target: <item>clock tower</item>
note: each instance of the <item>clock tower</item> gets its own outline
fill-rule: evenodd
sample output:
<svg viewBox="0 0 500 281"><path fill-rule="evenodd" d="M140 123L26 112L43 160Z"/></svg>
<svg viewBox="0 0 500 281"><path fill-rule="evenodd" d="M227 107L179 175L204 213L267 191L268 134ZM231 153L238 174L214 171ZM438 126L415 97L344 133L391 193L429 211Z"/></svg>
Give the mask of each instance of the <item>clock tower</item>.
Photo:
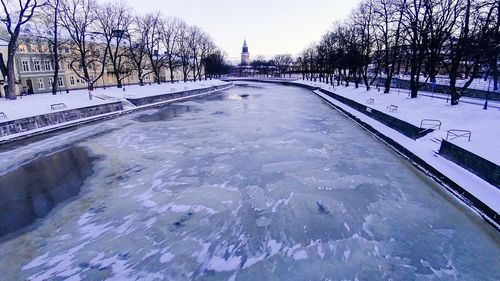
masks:
<svg viewBox="0 0 500 281"><path fill-rule="evenodd" d="M241 65L249 65L250 63L250 55L248 51L248 47L247 44L246 39L245 39L243 44L241 56Z"/></svg>

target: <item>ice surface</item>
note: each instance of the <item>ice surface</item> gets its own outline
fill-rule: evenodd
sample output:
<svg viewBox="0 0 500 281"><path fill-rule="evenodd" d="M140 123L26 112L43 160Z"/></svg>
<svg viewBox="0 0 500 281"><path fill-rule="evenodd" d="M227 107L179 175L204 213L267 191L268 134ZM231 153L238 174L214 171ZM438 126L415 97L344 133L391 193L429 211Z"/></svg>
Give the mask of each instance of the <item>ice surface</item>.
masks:
<svg viewBox="0 0 500 281"><path fill-rule="evenodd" d="M404 162L401 158L308 91L299 88L259 84L258 87L237 87L215 96L189 103L190 110L176 115L165 113L173 107L168 105L154 113L140 113L84 127L31 144L0 153L1 172L6 173L39 155L50 153L55 149L75 145L83 147L99 159L94 162L94 174L86 180L78 196L55 209L36 226L0 243L0 272L5 280L252 280L329 280L500 280L500 238L498 233L474 213ZM157 114L168 118L139 119L142 114ZM248 98L236 99L240 94L249 94Z"/></svg>

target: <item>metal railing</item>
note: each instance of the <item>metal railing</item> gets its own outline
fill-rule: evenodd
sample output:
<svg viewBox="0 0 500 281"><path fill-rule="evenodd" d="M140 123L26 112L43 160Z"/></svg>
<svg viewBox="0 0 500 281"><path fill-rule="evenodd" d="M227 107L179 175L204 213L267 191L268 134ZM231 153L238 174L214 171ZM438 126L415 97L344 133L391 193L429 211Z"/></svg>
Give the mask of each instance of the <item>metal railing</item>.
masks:
<svg viewBox="0 0 500 281"><path fill-rule="evenodd" d="M437 128L438 130L441 129L442 123L440 120L434 119L423 119L420 124L420 128L424 130L420 131L423 132L427 130L433 130Z"/></svg>
<svg viewBox="0 0 500 281"><path fill-rule="evenodd" d="M397 112L398 108L398 106L392 104L386 107L386 109L387 111L392 112Z"/></svg>
<svg viewBox="0 0 500 281"><path fill-rule="evenodd" d="M57 104L52 104L50 105L51 109L51 110L64 109L68 107L63 103L55 103Z"/></svg>
<svg viewBox="0 0 500 281"><path fill-rule="evenodd" d="M471 131L467 130L464 130L452 129L447 131L446 140L452 140L458 138L468 138L468 141L472 140L471 139Z"/></svg>

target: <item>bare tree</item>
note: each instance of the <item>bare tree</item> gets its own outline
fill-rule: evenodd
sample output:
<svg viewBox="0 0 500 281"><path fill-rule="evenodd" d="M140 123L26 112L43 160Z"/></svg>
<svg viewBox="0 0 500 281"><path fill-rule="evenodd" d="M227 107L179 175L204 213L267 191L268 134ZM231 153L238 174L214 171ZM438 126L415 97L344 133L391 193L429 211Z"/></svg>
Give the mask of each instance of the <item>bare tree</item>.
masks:
<svg viewBox="0 0 500 281"><path fill-rule="evenodd" d="M172 84L174 81L174 73L178 65L177 59L179 51L179 42L181 39L181 32L182 28L186 25L181 19L175 18L168 18L162 28L162 42L165 49L165 63L169 70L170 74L170 80Z"/></svg>
<svg viewBox="0 0 500 281"><path fill-rule="evenodd" d="M145 24L142 17L136 16L133 20L132 24L128 31L127 30L128 34L127 38L129 38L128 43L129 43L127 55L130 61L132 66L132 70L136 70L139 85L143 86L145 77L153 72L148 55L149 53L147 41L148 41L148 34L144 31L148 28Z"/></svg>
<svg viewBox="0 0 500 281"><path fill-rule="evenodd" d="M183 76L183 81L186 82L191 71L191 59L192 51L190 45L189 28L186 24L180 27L180 39L178 42L178 55Z"/></svg>
<svg viewBox="0 0 500 281"><path fill-rule="evenodd" d="M210 37L209 35L204 32L201 35L199 43L199 58L196 60L198 72L198 79L202 81L204 74L206 79L205 67L204 63L207 57L212 54L216 52L217 49L213 41Z"/></svg>
<svg viewBox="0 0 500 281"><path fill-rule="evenodd" d="M156 83L160 85L161 81L160 72L165 62L164 55L161 51L160 46L161 48L162 36L161 38L164 22L160 12L154 12L146 15L142 17L142 26L145 29L141 31L145 33L147 53L147 55L150 61L150 65L154 74Z"/></svg>
<svg viewBox="0 0 500 281"><path fill-rule="evenodd" d="M448 68L448 72L450 83L450 88L451 104L454 105L458 104L459 100L463 93L470 85L477 74L480 63L483 57L483 53L487 52L487 41L490 35L489 34L492 30L489 25L496 21L493 16L499 2L485 0L479 1L465 0L464 2L459 1L457 5L460 5L455 15L457 24L455 24L456 29L447 34L447 46L448 54L447 58L450 62ZM460 66L467 68L463 71L469 74L469 78L460 89L457 89L456 83Z"/></svg>
<svg viewBox="0 0 500 281"><path fill-rule="evenodd" d="M369 65L374 54L373 52L375 44L374 27L373 21L374 17L374 6L372 0L365 0L360 3L357 9L352 16L352 19L354 23L354 31L358 38L358 42L357 42L359 53L359 65L358 69L367 90L370 90L370 85L376 77L370 82L368 76Z"/></svg>
<svg viewBox="0 0 500 281"><path fill-rule="evenodd" d="M22 26L29 22L37 9L44 5L45 2L40 2L36 0L22 0L16 1L0 0L4 13L0 15L0 19L5 25L10 36L8 46L7 65L2 67L2 69L7 69L7 78L8 88L5 96L10 99L16 99L16 80L14 68L14 57L17 50L17 43L21 30Z"/></svg>
<svg viewBox="0 0 500 281"><path fill-rule="evenodd" d="M186 37L189 50L190 48L191 55L190 53L191 63L190 63L193 73L193 80L196 81L199 74L200 69L197 67L199 66L200 52L201 50L200 43L202 39L202 33L201 29L197 26L191 26L189 28L188 26Z"/></svg>
<svg viewBox="0 0 500 281"><path fill-rule="evenodd" d="M107 58L106 45L102 37L102 33L98 31L94 25L96 19L97 5L94 0L68 0L61 3L61 24L67 32L69 36L70 53L68 59L70 68L75 72L77 76L81 78L91 86L99 80L104 73L107 63Z"/></svg>
<svg viewBox="0 0 500 281"><path fill-rule="evenodd" d="M107 3L100 7L100 11L97 16L98 28L101 31L106 44L106 51L108 52L110 64L111 64L118 88L122 88L122 80L131 75L131 71L130 62L127 57L128 53L127 42L128 28L129 30L132 20L132 16L129 8L122 2L117 2L115 3Z"/></svg>
<svg viewBox="0 0 500 281"><path fill-rule="evenodd" d="M61 34L60 25L60 6L61 0L48 0L45 5L41 10L41 11L34 19L36 32L32 35L38 41L39 45L47 45L50 50L48 56L53 67L53 74L52 81L58 81L60 67L60 63L64 60L64 56L59 51L67 45L67 39ZM58 83L52 82L51 89L53 95L56 95L59 87Z"/></svg>
<svg viewBox="0 0 500 281"><path fill-rule="evenodd" d="M289 54L277 54L273 59L273 60L275 64L278 69L280 77L281 77L282 73L286 73L293 62L293 59L291 55Z"/></svg>
<svg viewBox="0 0 500 281"><path fill-rule="evenodd" d="M402 31L401 30L402 26L401 25L405 4L406 6L406 0L399 1L397 0L380 0L374 9L375 17L374 25L379 31L379 42L381 42L381 48L383 51L383 66L386 77L384 85L384 93L388 93L390 91L392 76L393 78L397 58L400 52L400 40Z"/></svg>

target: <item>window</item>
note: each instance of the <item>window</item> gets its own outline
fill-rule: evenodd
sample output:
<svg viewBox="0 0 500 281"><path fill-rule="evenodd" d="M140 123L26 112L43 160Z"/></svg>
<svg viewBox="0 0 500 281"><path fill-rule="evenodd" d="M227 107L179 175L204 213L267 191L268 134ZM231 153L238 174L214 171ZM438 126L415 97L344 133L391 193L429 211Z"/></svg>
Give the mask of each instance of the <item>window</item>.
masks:
<svg viewBox="0 0 500 281"><path fill-rule="evenodd" d="M65 53L69 53L69 47L65 47Z"/></svg>
<svg viewBox="0 0 500 281"><path fill-rule="evenodd" d="M43 90L45 89L44 86L44 82L43 78L38 78L38 88L39 90Z"/></svg>
<svg viewBox="0 0 500 281"><path fill-rule="evenodd" d="M25 72L26 72L30 71L29 60L23 59L25 60L21 60L22 67L22 71Z"/></svg>
<svg viewBox="0 0 500 281"><path fill-rule="evenodd" d="M58 86L60 87L64 87L64 83L62 77L58 77Z"/></svg>
<svg viewBox="0 0 500 281"><path fill-rule="evenodd" d="M69 77L70 85L75 85L75 77L74 76L71 76Z"/></svg>
<svg viewBox="0 0 500 281"><path fill-rule="evenodd" d="M19 52L26 52L26 46L24 45L20 45L19 48Z"/></svg>
<svg viewBox="0 0 500 281"><path fill-rule="evenodd" d="M33 63L34 67L34 71L41 71L41 62L38 60L34 60Z"/></svg>
<svg viewBox="0 0 500 281"><path fill-rule="evenodd" d="M49 71L51 70L51 62L49 61L44 61L44 70Z"/></svg>
<svg viewBox="0 0 500 281"><path fill-rule="evenodd" d="M48 84L51 89L53 86L53 79L54 78L50 77L48 79Z"/></svg>

